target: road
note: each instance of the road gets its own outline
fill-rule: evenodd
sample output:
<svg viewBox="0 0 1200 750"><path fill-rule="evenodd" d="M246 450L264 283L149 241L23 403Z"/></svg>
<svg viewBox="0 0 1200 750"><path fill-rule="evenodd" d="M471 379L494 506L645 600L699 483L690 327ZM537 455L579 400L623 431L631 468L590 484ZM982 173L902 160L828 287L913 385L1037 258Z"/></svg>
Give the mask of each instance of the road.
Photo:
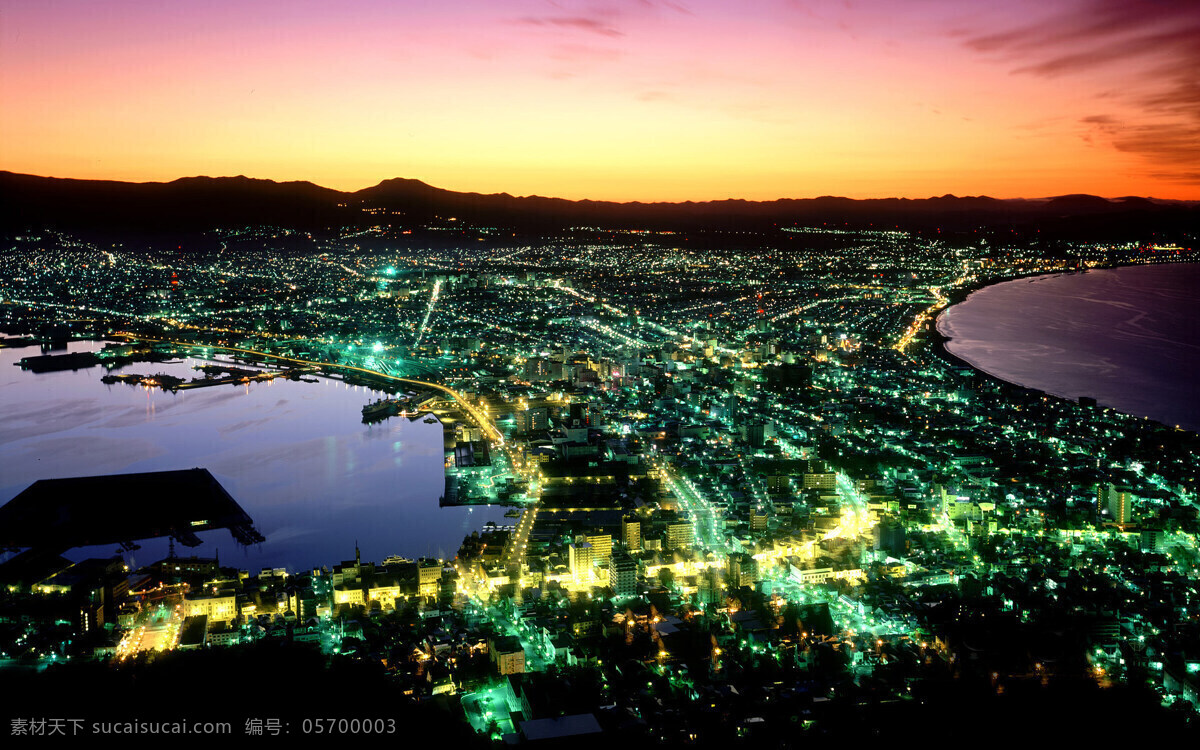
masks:
<svg viewBox="0 0 1200 750"><path fill-rule="evenodd" d="M688 480L677 476L664 460L655 465L662 472L668 486L685 510L693 525L694 531L694 543L698 546L723 556L729 552L724 534L723 513L712 505Z"/></svg>
<svg viewBox="0 0 1200 750"><path fill-rule="evenodd" d="M535 506L524 510L518 522L507 543L504 555L504 562L506 567L522 564L529 538L539 508Z"/></svg>

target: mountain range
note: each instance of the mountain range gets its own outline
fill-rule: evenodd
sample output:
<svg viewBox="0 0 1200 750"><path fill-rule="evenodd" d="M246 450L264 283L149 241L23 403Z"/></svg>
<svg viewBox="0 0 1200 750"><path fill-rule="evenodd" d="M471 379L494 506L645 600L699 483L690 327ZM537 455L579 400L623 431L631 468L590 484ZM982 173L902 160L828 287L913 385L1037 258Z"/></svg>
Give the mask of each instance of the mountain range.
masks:
<svg viewBox="0 0 1200 750"><path fill-rule="evenodd" d="M1150 232L1191 234L1200 228L1200 203L1129 197L1110 199L1089 195L1068 195L1042 199L1002 199L946 195L921 199L888 198L859 200L832 196L768 201L725 200L672 203L628 203L456 192L437 188L414 179L390 179L360 191L342 192L306 182L281 182L243 177L188 177L161 184L51 178L0 171L0 230L13 231L44 227L74 230L129 231L197 230L252 225L269 225L310 230L387 224L399 227L421 226L453 218L465 225L500 227L526 231L551 231L571 227L741 231L816 224L959 231L985 228L1105 236Z"/></svg>

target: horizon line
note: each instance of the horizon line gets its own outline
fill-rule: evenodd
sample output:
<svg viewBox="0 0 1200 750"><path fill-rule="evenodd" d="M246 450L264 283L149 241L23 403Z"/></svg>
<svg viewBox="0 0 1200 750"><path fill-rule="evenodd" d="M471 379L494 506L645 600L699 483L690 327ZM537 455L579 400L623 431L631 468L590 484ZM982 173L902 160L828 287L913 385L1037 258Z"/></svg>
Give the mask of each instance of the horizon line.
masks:
<svg viewBox="0 0 1200 750"><path fill-rule="evenodd" d="M1182 199L1129 194L1114 196L1107 196L1086 192L1071 192L1033 197L1019 196L999 197L983 193L962 195L950 193L917 197L890 195L855 198L827 193L803 197L780 197L769 199L750 199L737 197L673 200L620 200L585 198L570 198L536 193L521 195L506 192L484 192L476 190L460 190L438 186L419 178L395 176L352 190L329 187L308 179L280 179L248 176L244 174L230 175L212 175L204 174L186 175L167 180L136 180L88 177L66 177L43 175L0 169L0 173L41 179L83 182L106 182L130 185L165 185L184 180L206 179L215 180L243 179L280 185L293 184L307 184L322 189L350 195L396 180L418 183L433 189L451 193L485 196L506 196L516 199L536 199L559 200L575 203L585 202L621 205L639 204L644 205L673 205L715 203L734 201L749 203L773 203L783 201L802 201L828 198L853 201L898 200L920 201L945 198L964 199L988 199L1000 201L1047 201L1064 197L1082 196L1100 198L1111 202L1132 198L1182 204L1200 204L1200 200Z"/></svg>

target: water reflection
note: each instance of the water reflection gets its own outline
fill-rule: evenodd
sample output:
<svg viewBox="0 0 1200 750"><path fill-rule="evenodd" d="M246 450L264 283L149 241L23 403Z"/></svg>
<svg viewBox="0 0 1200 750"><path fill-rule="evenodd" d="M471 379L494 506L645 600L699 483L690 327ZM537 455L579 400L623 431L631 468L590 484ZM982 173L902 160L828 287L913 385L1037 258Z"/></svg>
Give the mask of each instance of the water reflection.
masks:
<svg viewBox="0 0 1200 750"><path fill-rule="evenodd" d="M395 418L368 426L361 424L361 407L381 394L324 377L315 384L283 380L170 393L138 386L100 383L104 368L34 374L13 366L20 358L37 352L32 349L0 350L0 502L6 502L38 478L207 467L247 511L268 540L260 549L239 549L225 530L200 535L205 544L194 550L179 549L180 554L212 555L219 547L222 563L246 568L287 567L293 570L336 563L352 557L356 540L365 559L380 560L390 555L453 557L463 536L492 520L503 524L503 508L438 508L444 478L441 425ZM199 359L176 362L132 364L122 371L193 378ZM166 540L149 541L130 556L132 564L146 564L166 554ZM98 351L102 344L77 341L68 351ZM104 548L71 552L73 560L89 554L110 554L115 550Z"/></svg>

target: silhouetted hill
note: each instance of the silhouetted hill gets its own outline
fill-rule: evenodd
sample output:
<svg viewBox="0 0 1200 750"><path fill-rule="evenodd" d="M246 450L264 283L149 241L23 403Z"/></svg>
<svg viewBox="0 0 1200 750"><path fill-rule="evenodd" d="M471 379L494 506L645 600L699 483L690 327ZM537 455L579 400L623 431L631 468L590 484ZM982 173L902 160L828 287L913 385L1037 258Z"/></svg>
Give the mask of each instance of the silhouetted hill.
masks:
<svg viewBox="0 0 1200 750"><path fill-rule="evenodd" d="M1090 195L1077 194L1055 197L1045 203L1045 210L1061 215L1074 215L1111 212L1115 210L1123 210L1132 208L1123 201L1110 201L1106 199Z"/></svg>
<svg viewBox="0 0 1200 750"><path fill-rule="evenodd" d="M15 230L49 225L66 229L143 231L190 230L251 225L274 225L301 229L388 224L408 227L453 217L466 224L543 231L582 226L610 228L750 230L801 224L826 224L954 231L994 228L1034 229L1051 233L1133 233L1147 231L1195 231L1200 224L1200 204L1129 197L1113 200L1087 195L1071 195L1035 200L1002 200L984 196L958 197L951 195L921 199L892 198L859 200L833 196L769 201L724 200L674 203L626 203L447 191L413 179L393 178L357 192L341 192L305 182L277 182L243 177L188 177L165 183L134 183L49 178L0 172L0 229Z"/></svg>
<svg viewBox="0 0 1200 750"><path fill-rule="evenodd" d="M201 177L182 178L168 183L135 183L48 178L0 172L0 226L11 229L47 225L71 229L132 230L186 230L245 225L271 224L301 228L319 228L340 222L337 204L344 194L306 182L279 183L240 176L219 178Z"/></svg>

